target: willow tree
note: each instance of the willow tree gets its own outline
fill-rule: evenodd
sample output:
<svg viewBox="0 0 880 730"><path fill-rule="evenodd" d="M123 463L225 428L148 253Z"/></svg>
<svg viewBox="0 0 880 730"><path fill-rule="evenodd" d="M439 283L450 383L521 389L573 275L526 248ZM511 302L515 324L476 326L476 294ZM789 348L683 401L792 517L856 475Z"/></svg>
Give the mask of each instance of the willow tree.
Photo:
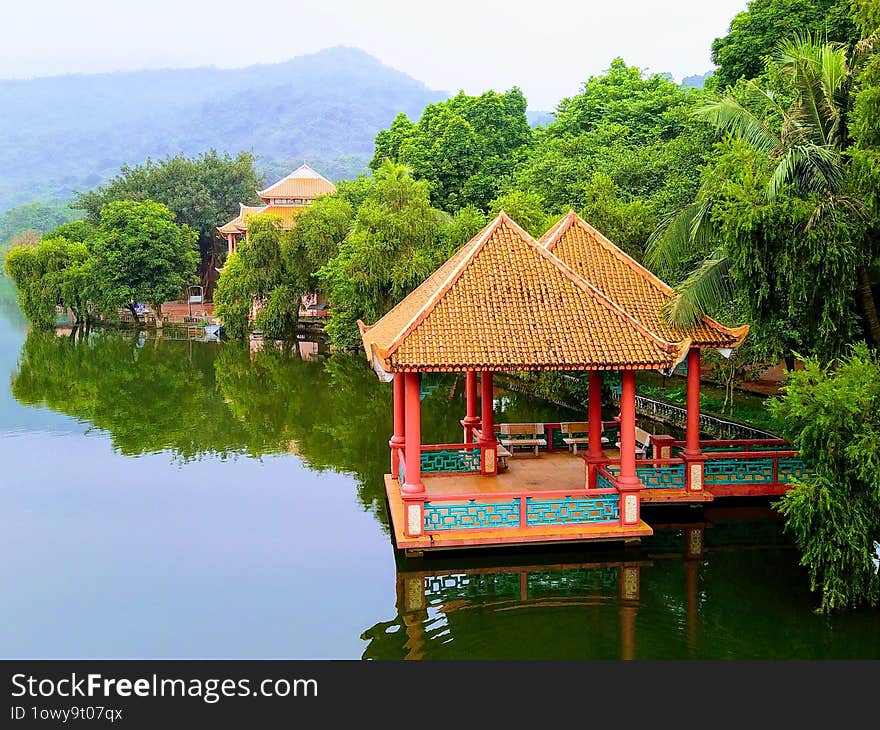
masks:
<svg viewBox="0 0 880 730"><path fill-rule="evenodd" d="M792 302L804 317L819 320L833 314L824 307L831 300L845 330L848 316L846 303L858 301L866 337L880 345L880 322L866 270L878 253L868 231L863 195L854 178L848 156L852 74L845 49L838 44L820 43L808 36L781 43L772 62L779 89L775 92L752 81L743 81L725 95L699 108L696 114L713 125L721 137L735 140L751 149L764 165L753 165L755 171L718 168L704 178L696 200L669 218L653 235L648 247L648 262L668 274L686 261L698 261L680 285L667 313L671 321L684 327L693 324L701 314L714 313L739 294L746 303L751 318L759 325L770 319L772 299L761 295L787 286L815 290L815 296ZM764 213L798 221L801 236L814 244L804 247L792 241L779 253L784 256L757 268L750 265L769 227L747 225L755 216L740 217L748 211L730 203L724 173L751 184L760 180ZM816 266L824 263L825 278L817 288ZM777 209L789 205L800 209L794 218ZM846 341L846 331L834 333L838 346ZM776 274L788 270L787 282ZM818 344L829 335L818 332Z"/></svg>

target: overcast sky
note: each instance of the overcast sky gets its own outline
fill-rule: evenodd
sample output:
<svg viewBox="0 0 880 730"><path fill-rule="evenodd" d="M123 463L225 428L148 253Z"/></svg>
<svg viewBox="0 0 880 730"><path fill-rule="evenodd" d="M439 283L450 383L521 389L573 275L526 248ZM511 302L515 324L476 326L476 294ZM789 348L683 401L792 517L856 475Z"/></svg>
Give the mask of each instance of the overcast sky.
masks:
<svg viewBox="0 0 880 730"><path fill-rule="evenodd" d="M573 94L589 75L602 71L616 55L644 69L671 73L677 78L710 70L710 41L725 33L732 17L746 6L746 0L617 0L566 2L559 0L507 1L481 0L281 0L258 4L245 0L150 0L141 3L124 0L14 0L4 3L4 37L0 49L0 78L17 78L85 72L213 65L229 67L280 61L335 45L357 46L436 89L476 93L491 87L500 91L517 83L525 91L532 109L551 109L560 98Z"/></svg>

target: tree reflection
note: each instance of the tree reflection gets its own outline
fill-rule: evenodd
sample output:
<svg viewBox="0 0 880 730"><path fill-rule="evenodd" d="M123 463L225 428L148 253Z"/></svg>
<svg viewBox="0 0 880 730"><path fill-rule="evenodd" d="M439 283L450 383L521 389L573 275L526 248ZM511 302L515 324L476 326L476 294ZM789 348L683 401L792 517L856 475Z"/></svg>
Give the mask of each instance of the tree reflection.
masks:
<svg viewBox="0 0 880 730"><path fill-rule="evenodd" d="M338 353L323 359L303 359L298 353L269 346L253 353L246 344L145 339L135 334L72 331L61 333L31 331L23 345L11 385L13 396L24 405L47 407L107 432L116 451L129 456L166 451L182 462L208 457L231 458L293 453L315 471L330 470L353 474L357 479L359 501L387 527L383 476L388 470L392 409L390 385L380 385L362 357ZM423 408L425 438L447 441L461 439L462 387L452 376L436 380Z"/></svg>

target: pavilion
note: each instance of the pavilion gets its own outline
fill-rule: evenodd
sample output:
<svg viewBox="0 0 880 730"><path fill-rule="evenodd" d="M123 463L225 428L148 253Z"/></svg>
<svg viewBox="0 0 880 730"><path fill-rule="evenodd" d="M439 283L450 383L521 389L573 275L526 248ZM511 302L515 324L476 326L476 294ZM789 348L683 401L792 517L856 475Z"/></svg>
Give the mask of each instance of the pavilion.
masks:
<svg viewBox="0 0 880 730"><path fill-rule="evenodd" d="M282 229L287 230L292 229L299 214L320 195L333 193L337 190L332 183L305 163L290 174L257 194L262 201L262 205L250 206L240 203L240 212L237 216L217 229L227 240L229 254L236 252L239 241L248 236L248 219L255 215L268 213L280 216Z"/></svg>
<svg viewBox="0 0 880 730"><path fill-rule="evenodd" d="M748 484L776 488L798 470L793 452L759 451L733 463L728 454L706 453L699 431L700 350L711 346L727 354L744 340L749 327L729 328L706 317L690 330L667 325L660 311L674 291L572 212L537 241L503 212L372 327L359 322L366 355L381 381L393 381L394 431L391 441L391 473L385 478L397 546L408 550L578 540L639 538L652 532L640 515L641 501L698 502L715 498L704 486L706 459L719 456L710 480L722 491L743 472ZM510 468L501 474L493 411L493 373L507 371L561 371L589 372L589 446L584 458L555 455L510 460ZM669 373L688 360L687 437L683 444L668 436L655 437L653 459L636 460L635 371L658 370ZM466 394L463 443L425 446L421 441L421 374L428 372L465 372ZM620 371L619 455L602 449L601 372ZM780 449L780 440L761 447ZM725 448L749 449L726 441Z"/></svg>

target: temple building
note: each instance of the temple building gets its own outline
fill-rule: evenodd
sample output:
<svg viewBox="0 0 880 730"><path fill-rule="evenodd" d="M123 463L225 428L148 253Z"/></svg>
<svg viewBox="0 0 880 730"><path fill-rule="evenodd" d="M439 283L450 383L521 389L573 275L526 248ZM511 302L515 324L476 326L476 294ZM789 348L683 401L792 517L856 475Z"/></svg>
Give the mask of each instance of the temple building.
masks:
<svg viewBox="0 0 880 730"><path fill-rule="evenodd" d="M748 326L730 328L705 316L690 329L671 326L661 312L675 292L572 211L537 241L503 212L372 327L359 322L365 352L380 381L393 382L393 433L391 437L391 468L385 479L396 547L409 551L578 540L632 540L653 533L641 516L642 503L701 503L724 497L781 495L805 469L797 453L779 438L724 441L700 438L700 351L714 348L729 356L748 334ZM507 371L578 371L588 373L589 401L584 417L575 423L495 424L493 374ZM636 373L655 369L670 374L684 360L688 365L685 439L646 432L636 424ZM421 437L422 375L440 372L465 373L463 440L453 444L424 444ZM602 419L602 373L620 374L620 412L612 420Z"/></svg>
<svg viewBox="0 0 880 730"><path fill-rule="evenodd" d="M299 168L269 187L257 193L263 204L256 206L240 204L240 214L222 226L218 227L218 231L227 239L229 254L236 251L240 240L248 236L248 219L254 215L268 213L280 216L283 229L288 230L293 229L297 216L320 195L329 194L336 192L334 184L325 178L307 164L303 164Z"/></svg>

